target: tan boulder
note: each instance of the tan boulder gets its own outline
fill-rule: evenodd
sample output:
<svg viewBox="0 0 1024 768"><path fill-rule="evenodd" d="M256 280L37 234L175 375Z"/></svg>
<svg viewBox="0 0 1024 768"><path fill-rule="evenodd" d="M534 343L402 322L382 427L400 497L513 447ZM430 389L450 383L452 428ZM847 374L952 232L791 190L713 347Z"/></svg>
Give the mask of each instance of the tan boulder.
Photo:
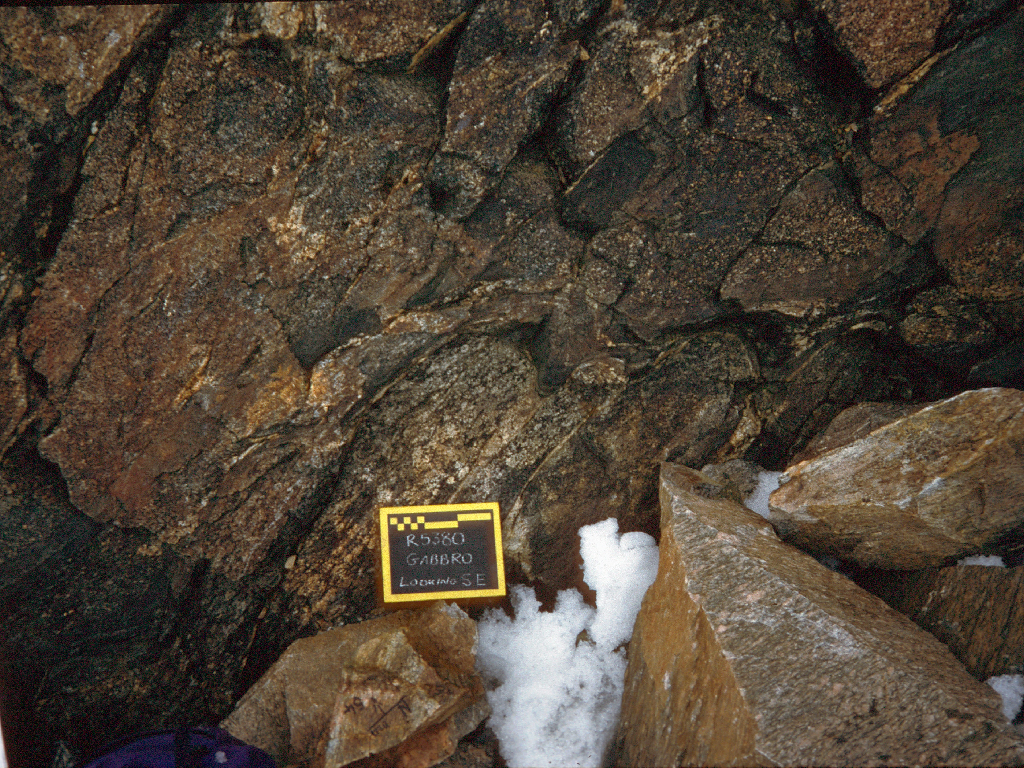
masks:
<svg viewBox="0 0 1024 768"><path fill-rule="evenodd" d="M384 617L335 629L294 642L271 669L243 697L232 714L221 724L233 735L268 752L280 766L298 763L316 768L329 768L351 764L428 768L452 754L459 739L474 728L489 714L482 684L475 670L476 625L458 606L437 602L426 608L396 612Z"/></svg>
<svg viewBox="0 0 1024 768"><path fill-rule="evenodd" d="M949 559L975 553L1024 521L1024 391L994 388L966 392L880 427L863 438L788 468L779 489L770 496L770 519L781 537L813 554L829 554L870 566L898 569L915 569L944 564Z"/></svg>
<svg viewBox="0 0 1024 768"><path fill-rule="evenodd" d="M780 541L767 522L731 501L706 499L687 491L688 480L673 465L664 464L661 477L662 533L659 576L647 594L633 632L615 758L620 765L898 765L925 764L1018 765L1024 763L1024 743L1000 712L998 695L971 677L943 645L875 597L798 550Z"/></svg>

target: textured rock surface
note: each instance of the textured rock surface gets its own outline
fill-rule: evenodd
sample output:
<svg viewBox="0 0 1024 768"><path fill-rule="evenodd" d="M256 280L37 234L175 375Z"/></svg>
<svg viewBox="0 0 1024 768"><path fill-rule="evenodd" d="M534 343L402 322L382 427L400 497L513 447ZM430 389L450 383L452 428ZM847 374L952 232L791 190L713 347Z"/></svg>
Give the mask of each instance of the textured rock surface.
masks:
<svg viewBox="0 0 1024 768"><path fill-rule="evenodd" d="M871 88L879 88L911 72L932 53L940 28L950 12L951 3L946 0L900 0L882 5L861 0L846 3L839 0L815 0L811 5L822 14L837 36L841 49L849 56L861 77Z"/></svg>
<svg viewBox="0 0 1024 768"><path fill-rule="evenodd" d="M818 765L1017 764L1024 762L1024 742L1000 714L998 699L982 684L970 677L942 644L856 585L779 540L766 521L730 501L705 499L688 491L687 474L677 480L674 466L665 464L662 471L662 537L658 578L644 599L631 642L616 765L731 764Z"/></svg>
<svg viewBox="0 0 1024 768"><path fill-rule="evenodd" d="M1024 199L1024 171L1016 132L1024 107L1018 75L1024 55L1024 12L1018 11L1004 24L949 53L934 65L911 95L891 109L879 111L869 123L871 159L880 169L867 173L861 188L865 205L905 238L914 243L934 227L935 253L958 289L971 296L1000 302L1022 297L1024 275L1018 258L1021 248L1021 204Z"/></svg>
<svg viewBox="0 0 1024 768"><path fill-rule="evenodd" d="M334 768L375 756L369 764L432 766L452 753L459 738L475 728L488 713L481 682L475 671L476 624L456 606L436 603L427 608L402 612L348 627L343 627L294 642L259 682L249 690L222 726L235 736L268 752L280 766L297 763Z"/></svg>
<svg viewBox="0 0 1024 768"><path fill-rule="evenodd" d="M827 166L802 177L780 203L777 210L760 234L758 244L745 250L722 283L721 298L737 300L746 311L775 311L787 314L800 315L836 306L863 295L885 275L904 269L910 253L905 244L876 224L851 199L834 166Z"/></svg>
<svg viewBox="0 0 1024 768"><path fill-rule="evenodd" d="M569 72L579 52L579 44L562 40L557 24L548 17L547 5L539 0L499 0L481 4L470 19L462 39L449 88L445 134L431 171L434 193L442 207L456 217L468 216L494 184L520 147L540 129L547 110Z"/></svg>
<svg viewBox="0 0 1024 768"><path fill-rule="evenodd" d="M75 117L101 89L109 76L163 21L174 9L174 5L141 5L132 6L70 7L55 8L48 12L42 9L4 8L0 17L0 37L4 41L4 65L20 68L26 75L21 88L12 91L8 98L40 120L46 120L51 109L62 107L69 116ZM63 91L63 104L50 99L54 91Z"/></svg>
<svg viewBox="0 0 1024 768"><path fill-rule="evenodd" d="M880 428L857 441L788 468L780 486L770 497L770 518L782 537L813 553L833 555L868 566L911 569L942 564L949 559L977 552L1024 524L1024 393L1018 390L988 389L971 391L930 406Z"/></svg>
<svg viewBox="0 0 1024 768"><path fill-rule="evenodd" d="M898 578L886 575L876 577L867 587L945 643L970 672L980 680L999 675L1024 673L1024 567L1002 568L969 565L925 570L911 574L899 574Z"/></svg>
<svg viewBox="0 0 1024 768"><path fill-rule="evenodd" d="M856 4L443 0L12 10L0 17L0 383L0 476L7 515L0 515L0 645L14 657L32 764L49 764L58 737L79 757L99 738L183 721L216 722L295 638L367 618L373 609L376 505L496 499L504 511L510 582L534 579L543 592L573 584L577 528L615 514L623 529L657 533L657 464L666 458L696 467L743 458L778 471L844 408L865 401L922 404L977 386L1024 386L1024 306L1015 256L1021 192L1020 12L1008 1L892 6L893 25L865 25L877 10Z"/></svg>

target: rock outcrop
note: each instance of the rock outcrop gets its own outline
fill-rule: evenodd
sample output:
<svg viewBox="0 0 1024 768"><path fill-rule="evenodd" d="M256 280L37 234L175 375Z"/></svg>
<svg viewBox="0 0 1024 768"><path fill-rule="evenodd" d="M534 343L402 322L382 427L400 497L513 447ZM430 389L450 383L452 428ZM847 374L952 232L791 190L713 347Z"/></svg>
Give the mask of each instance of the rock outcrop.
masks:
<svg viewBox="0 0 1024 768"><path fill-rule="evenodd" d="M979 387L1024 387L1024 303L1019 258L1023 192L1020 75L1023 12L1015 2L794 2L530 0L344 2L9 9L0 19L0 399L0 646L25 697L21 763L49 765L58 739L80 757L100 738L186 721L217 723L294 639L369 618L375 607L375 512L380 505L493 500L502 507L509 579L556 591L575 582L576 530L613 515L624 529L657 533L657 466L668 459L694 467L743 459L780 471L846 407L869 401L915 406Z"/></svg>
<svg viewBox="0 0 1024 768"><path fill-rule="evenodd" d="M863 438L788 468L770 499L770 519L783 538L814 554L831 555L867 566L910 570L942 564L953 558L977 553L1024 524L1024 392L1006 389L988 389L968 392L931 405L877 429Z"/></svg>
<svg viewBox="0 0 1024 768"><path fill-rule="evenodd" d="M658 577L644 599L631 642L616 765L731 764L817 765L1024 764L1024 742L1001 715L998 697L964 670L946 647L878 599L800 551L780 541L766 521L731 501L706 499L689 491L689 476L666 463L662 470L662 537Z"/></svg>

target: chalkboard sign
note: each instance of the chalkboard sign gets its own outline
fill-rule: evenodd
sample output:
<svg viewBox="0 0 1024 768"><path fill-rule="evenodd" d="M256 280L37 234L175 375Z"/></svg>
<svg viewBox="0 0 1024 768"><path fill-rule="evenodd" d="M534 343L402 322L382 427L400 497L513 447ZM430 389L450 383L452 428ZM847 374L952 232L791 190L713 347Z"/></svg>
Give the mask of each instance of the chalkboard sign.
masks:
<svg viewBox="0 0 1024 768"><path fill-rule="evenodd" d="M437 599L454 599L505 596L506 590L498 503L490 503L395 507L380 508L383 597L385 603Z"/></svg>

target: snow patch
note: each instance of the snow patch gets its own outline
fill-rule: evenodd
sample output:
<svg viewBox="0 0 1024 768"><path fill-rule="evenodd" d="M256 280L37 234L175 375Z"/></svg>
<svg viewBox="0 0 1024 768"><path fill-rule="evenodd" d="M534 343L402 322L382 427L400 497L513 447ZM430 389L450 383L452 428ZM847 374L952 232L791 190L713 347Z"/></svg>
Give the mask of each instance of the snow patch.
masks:
<svg viewBox="0 0 1024 768"><path fill-rule="evenodd" d="M596 593L596 609L587 605L576 589L558 592L554 612L543 612L532 588L518 585L510 589L515 620L500 610L489 610L480 618L477 667L492 689L486 694L493 712L488 723L499 739L501 754L511 768L557 766L600 766L618 721L626 666L625 648L619 647L629 640L643 596L657 574L658 549L653 538L643 533L618 534L618 520L612 519L579 529L585 581Z"/></svg>
<svg viewBox="0 0 1024 768"><path fill-rule="evenodd" d="M989 678L986 683L996 691L1002 697L1002 712L1012 722L1020 712L1024 698L1024 675L1017 674L1015 675L1002 675Z"/></svg>
<svg viewBox="0 0 1024 768"><path fill-rule="evenodd" d="M770 519L769 512L769 495L780 486L780 477L784 474L780 472L762 471L758 473L756 487L744 501L745 506L766 519Z"/></svg>

